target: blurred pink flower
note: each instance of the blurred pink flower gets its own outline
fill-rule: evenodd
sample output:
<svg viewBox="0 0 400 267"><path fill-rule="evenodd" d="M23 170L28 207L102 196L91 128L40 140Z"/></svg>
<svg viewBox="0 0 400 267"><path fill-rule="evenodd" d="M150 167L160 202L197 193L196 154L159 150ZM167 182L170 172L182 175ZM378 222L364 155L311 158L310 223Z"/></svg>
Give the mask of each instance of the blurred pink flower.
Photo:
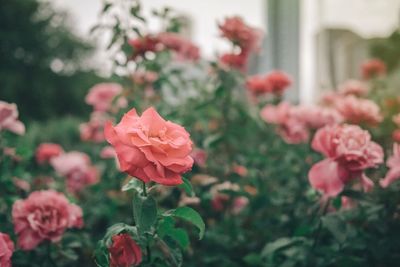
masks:
<svg viewBox="0 0 400 267"><path fill-rule="evenodd" d="M361 65L361 71L362 77L366 80L367 80L381 76L385 75L386 73L386 66L384 62L382 60L378 59L370 59L366 61Z"/></svg>
<svg viewBox="0 0 400 267"><path fill-rule="evenodd" d="M11 259L14 252L14 244L10 238L9 235L4 233L0 232L0 266L3 267L10 267L12 266Z"/></svg>
<svg viewBox="0 0 400 267"><path fill-rule="evenodd" d="M266 78L265 76L266 81L269 85L271 92L272 93L278 95L282 95L287 88L292 84L292 82L289 76L285 73L281 71L276 70L267 74Z"/></svg>
<svg viewBox="0 0 400 267"><path fill-rule="evenodd" d="M400 129L397 129L393 131L392 136L393 141L396 142L400 143Z"/></svg>
<svg viewBox="0 0 400 267"><path fill-rule="evenodd" d="M198 47L189 40L180 35L176 33L168 32L163 32L158 35L158 39L160 43L167 49L171 50L175 52L175 56L177 60L198 60L200 56L200 52Z"/></svg>
<svg viewBox="0 0 400 267"><path fill-rule="evenodd" d="M393 155L387 160L386 164L389 169L389 171L387 172L385 177L379 181L380 185L384 188L388 187L390 184L399 179L400 179L400 145L396 143L393 146Z"/></svg>
<svg viewBox="0 0 400 267"><path fill-rule="evenodd" d="M104 126L107 120L109 120L108 116L105 113L101 112L96 112L96 111L91 114L89 122L80 124L79 128L80 132L80 137L82 141L91 141L96 143L100 143L104 141L105 141L104 132Z"/></svg>
<svg viewBox="0 0 400 267"><path fill-rule="evenodd" d="M332 108L313 105L301 105L294 108L293 112L293 116L296 116L306 124L308 128L314 129L318 129L323 127L327 125L332 125L340 123L344 120L340 113L336 110Z"/></svg>
<svg viewBox="0 0 400 267"><path fill-rule="evenodd" d="M117 157L115 149L111 146L107 146L103 148L100 153L100 157L104 159L115 158Z"/></svg>
<svg viewBox="0 0 400 267"><path fill-rule="evenodd" d="M337 125L335 126L326 126L318 130L313 139L312 144L312 148L316 151L321 153L327 158L317 163L310 169L309 176L309 181L314 188L321 191L328 196L335 196L342 191L346 183L355 178L359 178L362 185L368 191L371 189L372 183L363 173L364 169L375 167L383 162L383 149L376 143L372 141L369 133L358 126L354 125Z"/></svg>
<svg viewBox="0 0 400 267"><path fill-rule="evenodd" d="M145 182L151 181L165 185L175 185L183 183L181 175L191 169L194 161L190 155L192 151L192 143L189 133L181 126L172 122L164 120L157 112L154 108L147 108L140 117L134 109L125 114L117 125L113 126L110 122L105 125L105 135L108 142L115 148L120 165L121 170Z"/></svg>
<svg viewBox="0 0 400 267"><path fill-rule="evenodd" d="M136 60L139 57L145 57L146 53L149 52L156 52L161 49L159 49L159 42L158 38L150 35L145 35L147 36L135 38L128 41L128 44L132 47L133 51L131 58L132 60Z"/></svg>
<svg viewBox="0 0 400 267"><path fill-rule="evenodd" d="M242 18L237 16L236 16L226 18L224 22L218 25L221 32L221 35L240 47L243 51L250 52L258 50L260 47L263 34L261 30L256 28L251 27L245 24Z"/></svg>
<svg viewBox="0 0 400 267"><path fill-rule="evenodd" d="M42 242L46 240L53 242L57 242L61 240L62 236L67 229L75 227L80 228L83 226L82 211L80 207L70 203L66 197L61 193L51 190L46 191L36 191L30 194L26 200L17 200L14 204L12 210L12 216L15 232L18 236L18 245L23 250L32 250Z"/></svg>
<svg viewBox="0 0 400 267"><path fill-rule="evenodd" d="M245 166L241 165L239 165L235 164L233 167L233 172L237 174L242 177L244 177L248 175L248 170Z"/></svg>
<svg viewBox="0 0 400 267"><path fill-rule="evenodd" d="M268 83L265 77L261 75L253 75L255 76L251 76L246 79L246 86L248 90L252 93L257 96L263 94L272 92L270 83Z"/></svg>
<svg viewBox="0 0 400 267"><path fill-rule="evenodd" d="M132 76L132 78L135 83L139 85L146 85L151 84L157 80L158 79L158 75L156 72L150 71L136 71Z"/></svg>
<svg viewBox="0 0 400 267"><path fill-rule="evenodd" d="M23 135L25 132L25 128L24 124L20 121L18 119L18 112L17 107L15 104L11 104L0 100L0 132L3 130L7 130L19 135Z"/></svg>
<svg viewBox="0 0 400 267"><path fill-rule="evenodd" d="M226 66L230 68L234 68L244 72L247 70L248 56L248 54L246 53L241 53L237 54L233 53L224 53L219 59L219 61L222 66Z"/></svg>
<svg viewBox="0 0 400 267"><path fill-rule="evenodd" d="M13 177L13 182L14 184L17 188L26 192L29 192L31 189L31 185L25 180L21 179L17 177Z"/></svg>
<svg viewBox="0 0 400 267"><path fill-rule="evenodd" d="M353 95L359 97L366 96L368 93L368 88L366 84L360 81L356 80L349 80L339 86L339 93L346 96L349 95Z"/></svg>
<svg viewBox="0 0 400 267"><path fill-rule="evenodd" d="M101 83L92 87L86 97L85 100L87 104L92 105L95 111L103 111L101 112L109 111L112 105L114 98L122 93L123 89L119 84L113 83Z"/></svg>
<svg viewBox="0 0 400 267"><path fill-rule="evenodd" d="M40 164L49 163L50 159L56 156L58 156L64 152L63 148L59 145L54 143L41 143L37 148L35 154L36 161Z"/></svg>
<svg viewBox="0 0 400 267"><path fill-rule="evenodd" d="M339 101L336 101L335 106L336 108L341 114L345 119L345 121L354 124L358 124L365 123L371 125L375 125L381 122L384 119L380 113L380 109L378 105L371 100L358 98L354 96L350 95L343 98Z"/></svg>
<svg viewBox="0 0 400 267"><path fill-rule="evenodd" d="M232 213L232 214L236 215L240 213L248 204L249 203L249 199L246 197L242 196L240 197L236 197L233 202Z"/></svg>
<svg viewBox="0 0 400 267"><path fill-rule="evenodd" d="M82 190L87 186L95 184L99 181L99 174L97 169L93 166L91 164L90 158L85 154L81 152L72 151L51 159L51 164L57 173L61 176L66 177L66 185L68 190L72 193L76 193Z"/></svg>

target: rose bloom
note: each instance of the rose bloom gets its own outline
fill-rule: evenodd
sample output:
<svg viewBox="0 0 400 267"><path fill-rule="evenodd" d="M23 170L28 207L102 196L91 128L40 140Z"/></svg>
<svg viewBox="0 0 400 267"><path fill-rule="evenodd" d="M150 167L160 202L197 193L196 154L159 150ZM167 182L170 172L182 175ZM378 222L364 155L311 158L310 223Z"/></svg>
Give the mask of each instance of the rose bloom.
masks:
<svg viewBox="0 0 400 267"><path fill-rule="evenodd" d="M47 240L53 242L57 242L61 240L62 236L67 229L75 227L80 228L83 226L82 211L80 207L70 203L66 197L61 193L51 190L45 191L36 191L30 194L26 200L17 200L14 204L12 210L12 218L15 232L18 236L18 246L23 250L32 250L42 242Z"/></svg>
<svg viewBox="0 0 400 267"><path fill-rule="evenodd" d="M112 245L108 248L110 257L110 267L124 267L137 266L141 263L142 259L142 254L140 246L134 241L130 235L126 233L116 235L112 236Z"/></svg>
<svg viewBox="0 0 400 267"><path fill-rule="evenodd" d="M12 180L13 180L13 184L19 189L23 191L27 192L31 190L31 186L30 183L25 180L21 179L17 177L13 177Z"/></svg>
<svg viewBox="0 0 400 267"><path fill-rule="evenodd" d="M86 96L85 101L88 105L92 105L95 111L101 111L105 112L110 110L112 103L115 97L122 93L123 89L119 84L113 83L101 83L94 86L90 89L88 94Z"/></svg>
<svg viewBox="0 0 400 267"><path fill-rule="evenodd" d="M199 48L190 41L186 39L182 36L176 33L168 32L163 32L158 35L158 39L161 44L167 49L174 51L177 60L198 60L200 56L199 49Z"/></svg>
<svg viewBox="0 0 400 267"><path fill-rule="evenodd" d="M251 27L245 24L242 18L237 16L233 16L235 17L230 17L226 18L224 22L218 25L221 32L222 36L233 42L235 44L241 47L242 51L253 51L259 49L262 37L262 31L256 28Z"/></svg>
<svg viewBox="0 0 400 267"><path fill-rule="evenodd" d="M105 113L99 112L92 112L89 122L80 124L79 128L80 132L80 137L82 141L91 141L96 143L100 143L104 141L105 141L104 132L104 127L105 123L108 119L108 118Z"/></svg>
<svg viewBox="0 0 400 267"><path fill-rule="evenodd" d="M393 141L396 142L400 143L400 129L397 129L393 131L392 136Z"/></svg>
<svg viewBox="0 0 400 267"><path fill-rule="evenodd" d="M11 104L0 100L0 132L3 130L7 130L19 135L23 135L25 132L25 128L24 124L20 121L18 119L18 112L17 107L15 104Z"/></svg>
<svg viewBox="0 0 400 267"><path fill-rule="evenodd" d="M220 64L228 67L237 69L244 72L245 71L247 70L248 56L248 54L244 53L234 54L236 53L224 53L219 59Z"/></svg>
<svg viewBox="0 0 400 267"><path fill-rule="evenodd" d="M242 177L244 177L248 175L248 170L245 166L241 165L239 165L235 164L232 169L234 170L232 171Z"/></svg>
<svg viewBox="0 0 400 267"><path fill-rule="evenodd" d="M0 232L0 266L3 267L10 267L12 266L11 262L11 258L14 251L14 244L10 238L9 235Z"/></svg>
<svg viewBox="0 0 400 267"><path fill-rule="evenodd" d="M120 123L113 127L110 121L105 125L105 135L108 142L115 148L119 162L121 170L145 182L154 182L165 185L175 185L183 183L181 175L191 169L194 161L190 155L192 151L192 143L189 133L181 126L172 122L164 120L157 112L154 108L148 108L140 117L134 108L124 115Z"/></svg>
<svg viewBox="0 0 400 267"><path fill-rule="evenodd" d="M271 89L271 93L277 94L278 95L282 95L285 90L292 84L292 82L289 76L285 73L281 71L271 71L265 78Z"/></svg>
<svg viewBox="0 0 400 267"><path fill-rule="evenodd" d="M51 158L58 156L63 153L64 153L64 151L60 145L52 143L41 143L37 148L35 154L36 161L40 164L48 163L49 162Z"/></svg>
<svg viewBox="0 0 400 267"><path fill-rule="evenodd" d="M104 159L114 158L116 157L116 153L114 148L111 146L107 146L103 148L100 153L100 157Z"/></svg>
<svg viewBox="0 0 400 267"><path fill-rule="evenodd" d="M99 180L99 174L97 169L93 166L91 164L90 158L85 154L81 152L72 151L51 159L51 165L60 176L66 177L66 182L67 190L72 193L76 193L82 190L86 187L90 185L96 184Z"/></svg>
<svg viewBox="0 0 400 267"><path fill-rule="evenodd" d="M271 87L270 83L268 83L264 76L258 75L253 75L255 76L251 76L246 79L246 86L249 91L255 95L259 95L271 92Z"/></svg>
<svg viewBox="0 0 400 267"><path fill-rule="evenodd" d="M327 125L332 125L340 123L344 120L340 113L336 110L332 108L313 105L301 105L294 108L292 112L293 112L293 116L296 116L306 124L308 128L314 129L318 129Z"/></svg>
<svg viewBox="0 0 400 267"><path fill-rule="evenodd" d="M361 71L362 77L366 80L367 80L381 76L385 75L386 73L386 66L384 62L382 60L378 59L370 59L366 61L361 65Z"/></svg>
<svg viewBox="0 0 400 267"><path fill-rule="evenodd" d="M396 143L393 146L393 155L387 160L386 164L389 169L389 171L387 172L385 177L379 181L379 184L384 188L388 187L390 184L399 179L400 179L400 145Z"/></svg>
<svg viewBox="0 0 400 267"><path fill-rule="evenodd" d="M376 143L372 141L369 133L358 126L354 125L337 125L333 126L326 126L317 131L312 141L312 148L316 151L321 153L327 158L311 166L309 174L309 181L314 188L321 191L328 196L335 196L342 191L346 183L358 177L363 187L369 191L373 185L371 180L363 174L364 169L375 167L383 162L383 149Z"/></svg>
<svg viewBox="0 0 400 267"><path fill-rule="evenodd" d="M363 99L357 98L351 95L352 96L347 96L336 102L335 107L339 111L346 121L350 123L357 124L365 123L371 125L375 125L381 122L383 118L380 113L380 109L378 105L372 101L367 99Z"/></svg>
<svg viewBox="0 0 400 267"><path fill-rule="evenodd" d="M320 101L322 105L330 107L334 107L338 100L339 101L345 96L335 91L327 91L323 93L321 97L321 101Z"/></svg>
<svg viewBox="0 0 400 267"><path fill-rule="evenodd" d="M359 97L364 96L368 94L368 88L366 84L360 81L356 80L349 80L339 86L339 93L346 96L349 95L353 95Z"/></svg>
<svg viewBox="0 0 400 267"><path fill-rule="evenodd" d="M232 214L238 214L246 207L248 203L248 199L245 197L234 197L232 200L231 206L228 206L232 197L228 194L221 192L225 190L234 191L239 191L239 186L230 182L225 182L220 184L215 185L210 189L210 193L212 197L211 204L212 208L216 211L222 211L229 208L231 209Z"/></svg>
<svg viewBox="0 0 400 267"><path fill-rule="evenodd" d="M139 57L145 57L146 53L149 52L157 52L159 49L159 42L158 38L150 35L146 35L146 36L128 40L128 44L132 47L133 51L131 58L133 60L137 59Z"/></svg>

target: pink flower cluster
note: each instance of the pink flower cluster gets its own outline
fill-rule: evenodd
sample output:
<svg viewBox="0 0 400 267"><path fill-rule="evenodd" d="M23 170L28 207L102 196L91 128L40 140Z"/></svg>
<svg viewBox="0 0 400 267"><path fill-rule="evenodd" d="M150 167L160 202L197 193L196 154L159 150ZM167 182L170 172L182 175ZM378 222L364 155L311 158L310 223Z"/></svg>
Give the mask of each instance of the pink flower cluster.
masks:
<svg viewBox="0 0 400 267"><path fill-rule="evenodd" d="M0 100L0 132L4 130L7 130L19 135L23 135L25 132L25 128L24 124L20 121L18 119L18 112L17 107L15 104L11 104Z"/></svg>
<svg viewBox="0 0 400 267"><path fill-rule="evenodd" d="M218 25L222 36L230 41L239 48L239 50L231 53L226 53L221 56L219 60L221 64L229 67L236 68L244 72L247 68L248 59L251 53L259 50L261 43L263 33L260 29L254 28L250 26L246 25L242 18L235 16L226 18L224 22Z"/></svg>
<svg viewBox="0 0 400 267"><path fill-rule="evenodd" d="M105 135L108 142L115 148L119 162L121 170L145 182L153 181L165 185L176 185L182 183L182 179L181 174L191 169L193 164L193 159L190 155L192 150L192 143L188 132L182 127L177 124L165 120L158 114L154 108L148 108L140 117L134 108L124 115L120 123L113 127L110 121L105 125Z"/></svg>
<svg viewBox="0 0 400 267"><path fill-rule="evenodd" d="M71 152L62 154L56 157L53 157L50 161L52 166L59 175L66 177L66 186L68 191L72 193L76 193L82 190L87 186L95 184L99 181L99 174L97 168L91 165L90 158L85 154L81 152L73 151Z"/></svg>
<svg viewBox="0 0 400 267"><path fill-rule="evenodd" d="M35 157L37 162L42 165L46 163L49 163L52 158L60 155L65 152L64 151L62 147L60 145L52 143L41 143L37 148L35 153Z"/></svg>
<svg viewBox="0 0 400 267"><path fill-rule="evenodd" d="M353 95L358 97L362 97L367 95L369 91L369 90L366 84L358 80L348 80L339 86L338 90L339 94L344 96Z"/></svg>
<svg viewBox="0 0 400 267"><path fill-rule="evenodd" d="M220 184L214 185L210 190L212 197L211 204L213 209L218 212L223 211L229 209L232 214L238 214L247 206L249 201L247 197L241 196L237 197L233 197L221 191L239 191L239 186L230 182L225 182Z"/></svg>
<svg viewBox="0 0 400 267"><path fill-rule="evenodd" d="M315 135L312 142L312 148L316 151L321 153L327 158L311 166L309 174L309 180L312 186L323 193L327 196L337 196L343 189L346 184L356 179L359 179L365 191L369 191L373 187L373 183L364 173L364 169L375 167L383 162L383 150L378 144L372 141L369 133L358 126L354 125L336 125L332 126L326 126L318 130Z"/></svg>
<svg viewBox="0 0 400 267"><path fill-rule="evenodd" d="M382 60L378 59L370 59L366 61L361 65L361 72L362 76L365 80L369 80L377 77L384 76L386 73L386 66L384 62Z"/></svg>
<svg viewBox="0 0 400 267"><path fill-rule="evenodd" d="M342 121L342 116L334 109L317 106L293 106L287 102L282 102L276 106L272 105L268 105L263 108L260 113L263 120L269 123L278 125L278 132L280 135L287 143L294 144L300 143L309 141L310 130L321 128L326 125L331 125L339 123Z"/></svg>
<svg viewBox="0 0 400 267"><path fill-rule="evenodd" d="M100 143L104 141L105 140L104 133L104 126L105 122L109 119L106 113L96 111L91 114L89 122L84 123L80 124L79 128L80 132L80 137L82 141L91 141L96 143Z"/></svg>
<svg viewBox="0 0 400 267"><path fill-rule="evenodd" d="M0 232L0 266L3 267L10 267L12 266L11 262L11 258L13 254L14 250L14 244L8 235Z"/></svg>
<svg viewBox="0 0 400 267"><path fill-rule="evenodd" d="M131 59L135 60L139 57L145 57L148 52L158 52L162 51L167 50L173 51L176 59L181 60L198 60L200 56L200 52L198 47L190 41L182 36L176 33L168 32L162 32L154 36L150 35L129 40L129 45L134 49Z"/></svg>
<svg viewBox="0 0 400 267"><path fill-rule="evenodd" d="M338 110L345 119L346 122L354 124L362 124L375 125L381 122L384 119L380 113L380 109L378 105L374 102L368 99L358 98L352 95L349 96L343 97L336 100L334 104L336 109Z"/></svg>
<svg viewBox="0 0 400 267"><path fill-rule="evenodd" d="M86 96L85 100L87 104L93 106L94 111L105 112L110 111L112 107L113 100L122 93L123 89L119 84L113 83L101 83L92 87L89 92ZM121 97L116 100L117 108L123 108L127 106L126 99Z"/></svg>
<svg viewBox="0 0 400 267"><path fill-rule="evenodd" d="M17 200L14 204L12 210L12 216L15 232L18 237L18 246L24 250L31 250L44 241L59 242L67 228L81 228L83 224L82 212L81 208L74 204L71 204L63 194L52 190L46 191L36 191L30 194L26 200Z"/></svg>
<svg viewBox="0 0 400 267"><path fill-rule="evenodd" d="M267 93L271 93L279 96L282 95L285 90L291 85L291 81L288 75L281 71L274 71L264 76L257 75L247 78L246 83L247 88L251 93L255 95L259 95Z"/></svg>

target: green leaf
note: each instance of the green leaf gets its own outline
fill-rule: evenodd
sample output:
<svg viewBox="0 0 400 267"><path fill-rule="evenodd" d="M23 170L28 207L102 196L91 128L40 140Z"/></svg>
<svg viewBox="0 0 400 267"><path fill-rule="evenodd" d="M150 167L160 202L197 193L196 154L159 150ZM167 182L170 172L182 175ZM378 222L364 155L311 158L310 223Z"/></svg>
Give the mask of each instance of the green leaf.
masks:
<svg viewBox="0 0 400 267"><path fill-rule="evenodd" d="M335 238L341 243L343 243L346 239L346 223L336 216L332 215L330 216L326 216L321 218L324 227L328 229Z"/></svg>
<svg viewBox="0 0 400 267"><path fill-rule="evenodd" d="M189 180L183 177L182 176L183 183L177 187L179 187L179 188L184 190L188 196L193 197L194 195L193 188Z"/></svg>
<svg viewBox="0 0 400 267"><path fill-rule="evenodd" d="M198 212L191 208L187 207L180 207L172 211L171 215L175 217L180 218L188 222L189 222L195 226L199 229L199 239L202 239L204 235L205 229L205 224Z"/></svg>
<svg viewBox="0 0 400 267"><path fill-rule="evenodd" d="M266 244L261 254L264 257L269 256L280 250L287 248L296 244L304 242L304 238L300 237L292 237L294 238L282 237L284 238L280 238L272 242Z"/></svg>
<svg viewBox="0 0 400 267"><path fill-rule="evenodd" d="M168 236L178 243L182 248L187 248L190 242L189 238L185 230L180 228L175 228L175 222L173 218L171 217L164 217L164 218L160 223L158 229L158 234L162 239L166 236Z"/></svg>
<svg viewBox="0 0 400 267"><path fill-rule="evenodd" d="M133 190L137 191L140 195L143 191L142 186L142 182L140 180L132 178L129 182L124 185L123 186L121 190L124 192L126 191Z"/></svg>
<svg viewBox="0 0 400 267"><path fill-rule="evenodd" d="M138 192L135 192L133 199L133 213L135 222L139 232L141 234L147 231L149 231L156 221L157 217L157 206L156 202L153 197L149 196L145 197L141 196Z"/></svg>

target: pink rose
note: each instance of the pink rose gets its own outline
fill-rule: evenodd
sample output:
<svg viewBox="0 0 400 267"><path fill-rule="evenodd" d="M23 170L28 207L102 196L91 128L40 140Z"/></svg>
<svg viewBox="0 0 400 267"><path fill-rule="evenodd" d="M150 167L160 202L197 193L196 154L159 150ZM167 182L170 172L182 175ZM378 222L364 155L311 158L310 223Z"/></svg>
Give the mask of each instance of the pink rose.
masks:
<svg viewBox="0 0 400 267"><path fill-rule="evenodd" d="M362 77L366 80L367 80L381 76L385 75L386 73L386 66L384 62L382 60L378 59L370 59L366 61L361 65L361 71Z"/></svg>
<svg viewBox="0 0 400 267"><path fill-rule="evenodd" d="M89 122L80 124L79 128L80 132L80 137L82 141L91 141L96 143L100 143L104 141L105 141L104 132L104 127L105 123L108 119L108 118L105 113L101 112L93 112L91 115L90 120Z"/></svg>
<svg viewBox="0 0 400 267"><path fill-rule="evenodd" d="M233 53L224 53L219 59L219 63L223 66L229 67L230 68L234 68L244 72L247 70L248 56L250 56L246 53L241 53L237 54Z"/></svg>
<svg viewBox="0 0 400 267"><path fill-rule="evenodd" d="M270 83L268 83L264 76L258 75L254 75L256 76L251 76L246 79L246 86L249 91L255 95L259 95L271 92L272 90Z"/></svg>
<svg viewBox="0 0 400 267"><path fill-rule="evenodd" d="M344 120L340 113L336 110L331 108L323 107L312 105L308 106L306 105L302 105L297 107L292 111L294 116L296 116L306 124L308 128L314 129L318 129L327 125L332 125L340 123Z"/></svg>
<svg viewBox="0 0 400 267"><path fill-rule="evenodd" d="M246 197L242 196L240 197L236 197L233 202L232 213L233 214L237 215L238 214L248 205L249 201L250 200Z"/></svg>
<svg viewBox="0 0 400 267"><path fill-rule="evenodd" d="M380 109L378 105L370 100L357 98L351 95L343 98L335 103L335 107L341 114L347 122L355 124L366 123L371 125L375 125L381 122L384 119L380 113Z"/></svg>
<svg viewBox="0 0 400 267"><path fill-rule="evenodd" d="M110 267L122 267L137 266L141 264L142 258L142 252L140 246L134 241L130 235L126 233L116 235L112 236L112 245L108 248L110 255Z"/></svg>
<svg viewBox="0 0 400 267"><path fill-rule="evenodd" d="M146 53L149 52L155 52L159 50L159 42L158 38L150 35L146 35L146 36L133 39L129 40L128 43L132 48L133 49L133 53L131 57L132 60L136 60L139 57L145 57Z"/></svg>
<svg viewBox="0 0 400 267"><path fill-rule="evenodd" d="M62 236L67 229L75 227L79 228L83 226L82 215L82 211L80 207L70 203L66 197L61 193L51 190L45 191L36 191L30 194L26 200L17 200L14 204L12 210L12 216L15 232L18 236L18 245L23 250L32 250L42 242L46 240L53 242L57 242L61 240Z"/></svg>
<svg viewBox="0 0 400 267"><path fill-rule="evenodd" d="M0 232L0 266L3 267L10 267L12 266L11 259L12 256L14 251L14 244L10 238L9 235Z"/></svg>
<svg viewBox="0 0 400 267"><path fill-rule="evenodd" d="M182 36L176 33L168 32L163 32L158 35L158 39L161 44L167 49L171 50L175 52L175 56L177 60L198 60L200 56L199 48L190 41L186 39Z"/></svg>
<svg viewBox="0 0 400 267"><path fill-rule="evenodd" d="M100 83L91 88L85 99L85 102L90 105L92 105L95 111L104 111L102 112L108 111L111 107L112 102L116 96L117 96L122 93L123 89L119 84L113 83Z"/></svg>
<svg viewBox="0 0 400 267"><path fill-rule="evenodd" d="M18 112L17 107L15 104L11 104L0 100L0 132L3 130L7 130L19 135L23 135L25 132L25 128L24 124L20 121L18 119Z"/></svg>
<svg viewBox="0 0 400 267"><path fill-rule="evenodd" d="M38 147L35 154L36 160L39 164L43 164L49 162L51 158L58 156L64 152L61 146L57 144L51 143L43 143L38 146Z"/></svg>
<svg viewBox="0 0 400 267"><path fill-rule="evenodd" d="M282 95L285 90L292 84L292 82L289 76L285 73L281 71L276 70L269 73L265 78L271 89L271 93L277 94L278 95Z"/></svg>
<svg viewBox="0 0 400 267"><path fill-rule="evenodd" d="M394 142L400 142L400 129L395 129L397 130L394 130L392 134L392 138Z"/></svg>
<svg viewBox="0 0 400 267"><path fill-rule="evenodd" d="M111 146L107 146L103 148L100 153L100 157L104 159L114 158L116 157L116 153L114 148Z"/></svg>
<svg viewBox="0 0 400 267"><path fill-rule="evenodd" d="M379 181L379 184L384 188L388 187L390 184L399 179L400 179L400 145L396 143L393 146L393 155L387 160L386 164L389 169L389 170L386 174L386 175L383 179Z"/></svg>
<svg viewBox="0 0 400 267"><path fill-rule="evenodd" d="M263 35L261 30L256 28L251 27L245 24L242 18L237 16L233 16L235 17L230 17L226 18L224 22L218 25L222 35L233 43L237 45L244 51L250 52L258 50L260 48L262 36Z"/></svg>
<svg viewBox="0 0 400 267"><path fill-rule="evenodd" d="M182 183L181 175L191 169L193 164L193 160L190 156L192 149L192 144L189 133L182 127L177 124L165 120L158 114L154 108L148 108L140 117L134 108L124 115L120 123L113 127L110 122L105 125L105 135L108 142L115 148L120 165L120 169L128 174L145 182L154 182L166 185L176 185Z"/></svg>
<svg viewBox="0 0 400 267"><path fill-rule="evenodd" d="M205 150L199 149L194 149L191 154L191 156L194 160L194 162L197 166L201 167L205 167L207 159L207 154Z"/></svg>
<svg viewBox="0 0 400 267"><path fill-rule="evenodd" d="M342 191L346 183L353 179L358 177L365 190L369 191L373 185L371 180L362 173L367 168L375 167L383 162L383 150L378 144L372 141L369 132L362 130L359 126L353 125L341 125L339 126L327 126L318 130L313 139L312 144L313 149L323 154L327 158L317 163L310 169L309 176L309 180L312 186L329 196L335 196Z"/></svg>
<svg viewBox="0 0 400 267"><path fill-rule="evenodd" d="M86 154L76 151L66 153L54 158L50 160L52 166L60 176L66 176L66 184L68 191L72 193L76 193L82 190L87 186L95 184L99 181L99 174L96 168L93 165L92 167L90 159Z"/></svg>
<svg viewBox="0 0 400 267"><path fill-rule="evenodd" d="M368 94L368 88L366 84L360 81L356 80L349 80L339 86L339 93L346 96L349 95L353 95L359 97L364 96Z"/></svg>

